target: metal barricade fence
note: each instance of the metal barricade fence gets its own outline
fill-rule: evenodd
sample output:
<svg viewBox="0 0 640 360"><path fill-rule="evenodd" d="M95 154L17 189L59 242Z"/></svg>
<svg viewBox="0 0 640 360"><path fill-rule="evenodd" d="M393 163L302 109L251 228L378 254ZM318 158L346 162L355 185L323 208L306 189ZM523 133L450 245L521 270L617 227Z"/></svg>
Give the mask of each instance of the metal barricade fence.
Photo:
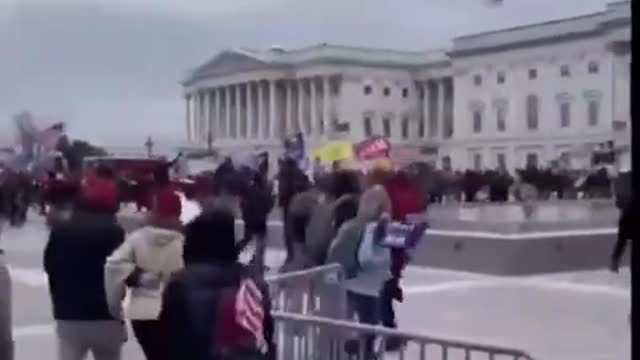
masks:
<svg viewBox="0 0 640 360"><path fill-rule="evenodd" d="M358 323L348 319L347 295L342 268L337 263L305 270L270 276L266 279L270 287L272 302L272 313L276 322L275 340L278 348L278 359L287 360L370 360L373 353L376 360L389 359L410 359L473 360L477 359L490 360L532 360L531 356L520 350L461 341L441 339L403 331ZM386 340L390 338L400 338L407 344L398 353L385 353Z"/></svg>
<svg viewBox="0 0 640 360"><path fill-rule="evenodd" d="M344 280L342 268L339 264L331 264L310 269L271 276L266 279L270 288L272 303L272 311L283 311L288 313L319 316L330 319L343 319L347 313L346 292L344 288ZM278 344L279 351L283 354L292 354L303 344L302 340L308 336L306 326L302 324L287 323L279 325L279 330L282 335ZM329 342L322 341L330 334L323 334L321 330L316 338L318 347L326 347L330 346ZM289 359L289 356L284 356L283 359Z"/></svg>
<svg viewBox="0 0 640 360"><path fill-rule="evenodd" d="M341 320L308 315L302 315L279 311L273 311L273 315L276 323L275 342L279 345L287 340L287 334L281 328L291 324L305 328L304 336L299 340L300 345L292 350L278 351L278 360L382 360L386 359L439 360L534 360L531 356L524 351L502 347L461 341L442 339L398 330ZM402 338L407 343L400 350L393 352L385 352L386 342L390 338ZM375 339L373 348L368 351L366 343L367 336Z"/></svg>

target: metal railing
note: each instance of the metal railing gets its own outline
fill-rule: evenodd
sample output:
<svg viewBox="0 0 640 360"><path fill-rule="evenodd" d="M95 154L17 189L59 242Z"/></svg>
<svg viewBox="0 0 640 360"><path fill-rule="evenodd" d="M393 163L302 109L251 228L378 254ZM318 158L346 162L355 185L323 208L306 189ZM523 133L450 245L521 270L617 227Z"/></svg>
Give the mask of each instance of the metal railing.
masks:
<svg viewBox="0 0 640 360"><path fill-rule="evenodd" d="M269 284L272 298L272 313L276 322L275 340L278 348L278 359L287 360L355 360L410 359L473 360L477 359L490 360L532 360L531 356L521 350L462 341L444 339L377 326L362 324L351 320L348 315L347 291L344 285L344 276L341 266L336 263L305 270L270 276L266 279ZM389 339L400 340L404 344L397 352L386 352L386 344Z"/></svg>
<svg viewBox="0 0 640 360"><path fill-rule="evenodd" d="M349 321L326 318L308 315L301 315L278 311L274 311L273 315L276 322L276 336L275 341L278 346L287 340L287 334L281 330L282 326L293 324L302 327L306 330L304 334L297 342L296 347L292 350L279 348L278 359L297 360L354 360L413 359L468 360L480 359L487 360L534 360L531 356L521 350L482 344L437 338L424 335L376 326L362 324ZM386 341L391 338L398 338L403 340L405 344L400 350L392 352L386 352ZM371 351L367 350L366 337L371 337L375 339L374 347Z"/></svg>
<svg viewBox="0 0 640 360"><path fill-rule="evenodd" d="M270 288L273 310L285 311L297 314L312 315L342 319L346 316L346 291L344 287L344 276L341 266L337 264L330 264L309 269L270 276L266 279Z"/></svg>

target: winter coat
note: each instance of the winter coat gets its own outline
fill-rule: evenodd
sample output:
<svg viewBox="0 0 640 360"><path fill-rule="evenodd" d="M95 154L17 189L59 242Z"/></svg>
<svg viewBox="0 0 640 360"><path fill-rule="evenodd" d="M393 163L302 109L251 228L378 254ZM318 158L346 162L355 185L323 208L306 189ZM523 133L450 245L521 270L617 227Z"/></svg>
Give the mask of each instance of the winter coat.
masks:
<svg viewBox="0 0 640 360"><path fill-rule="evenodd" d="M343 202L352 200L354 196L346 195L337 200L327 202L318 204L312 211L306 231L305 244L308 254L315 266L324 265L326 260L327 254L332 241L335 237L337 233L336 218L336 208Z"/></svg>
<svg viewBox="0 0 640 360"><path fill-rule="evenodd" d="M117 223L113 215L79 211L75 211L69 221L58 223L52 227L47 245L44 252L44 267L47 274L53 307L53 315L56 320L85 321L113 320L106 299L104 270L107 257L124 242L125 231Z"/></svg>
<svg viewBox="0 0 640 360"><path fill-rule="evenodd" d="M263 324L264 336L270 346L269 353L269 359L275 359L275 350L273 344L274 323L270 313L271 309L268 287L263 281L250 275L248 268L238 262L232 264L201 261L202 262L190 263L182 270L176 273L168 285L164 293L160 318L162 327L166 333L166 339L169 350L167 360L212 360L211 352L217 318L217 302L223 289L237 283L242 277L251 276L261 290L263 297L263 310L265 315Z"/></svg>
<svg viewBox="0 0 640 360"><path fill-rule="evenodd" d="M150 286L143 284L139 287L131 288L128 305L124 314L126 318L136 320L156 320L160 314L162 293L172 274L183 268L183 259L182 261L184 239L182 234L176 231L147 226L130 233L124 242L107 260L105 271L105 284L106 294L110 310L116 318L122 315L122 301L125 297L126 289L125 281L136 270L154 277L159 280Z"/></svg>
<svg viewBox="0 0 640 360"><path fill-rule="evenodd" d="M358 254L366 226L371 222L377 221L384 213L390 213L391 209L391 203L388 195L384 187L377 185L366 191L360 199L358 213L356 217L344 223L340 228L328 251L327 260L327 264L337 263L341 265L345 272L347 278L346 287L350 290L356 292L377 295L381 287L384 280L388 279L389 269L380 269L380 273L384 274L385 279L381 280L380 274L362 273L357 260Z"/></svg>

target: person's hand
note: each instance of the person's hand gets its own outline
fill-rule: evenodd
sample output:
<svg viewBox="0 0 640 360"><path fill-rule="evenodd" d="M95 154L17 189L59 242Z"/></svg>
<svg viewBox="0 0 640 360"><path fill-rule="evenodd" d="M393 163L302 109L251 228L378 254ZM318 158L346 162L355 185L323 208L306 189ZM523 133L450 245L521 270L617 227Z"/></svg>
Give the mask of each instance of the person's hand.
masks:
<svg viewBox="0 0 640 360"><path fill-rule="evenodd" d="M147 272L145 272L140 275L139 280L140 287L148 289L156 289L160 287L161 281L160 275L158 274Z"/></svg>

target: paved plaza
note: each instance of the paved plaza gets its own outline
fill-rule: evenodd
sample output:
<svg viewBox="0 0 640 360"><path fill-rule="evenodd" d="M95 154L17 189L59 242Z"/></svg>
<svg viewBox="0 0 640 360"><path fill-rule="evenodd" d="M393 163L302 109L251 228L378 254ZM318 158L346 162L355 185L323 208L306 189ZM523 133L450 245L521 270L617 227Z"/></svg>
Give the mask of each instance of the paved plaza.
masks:
<svg viewBox="0 0 640 360"><path fill-rule="evenodd" d="M629 328L627 318L630 307L630 275L627 268L620 274L611 274L604 270L521 277L500 277L433 269L426 267L411 267L407 272L403 285L407 294L406 301L398 306L399 325L403 329L442 338L467 340L524 349L536 359L549 360L619 360L630 359ZM2 245L8 254L14 283L14 326L17 345L17 360L55 360L55 343L46 280L42 270L42 251L48 234L41 219L33 218L24 229L5 229L2 235ZM125 347L125 360L143 360L136 342L130 340ZM267 260L274 268L283 260L282 250L270 249Z"/></svg>

